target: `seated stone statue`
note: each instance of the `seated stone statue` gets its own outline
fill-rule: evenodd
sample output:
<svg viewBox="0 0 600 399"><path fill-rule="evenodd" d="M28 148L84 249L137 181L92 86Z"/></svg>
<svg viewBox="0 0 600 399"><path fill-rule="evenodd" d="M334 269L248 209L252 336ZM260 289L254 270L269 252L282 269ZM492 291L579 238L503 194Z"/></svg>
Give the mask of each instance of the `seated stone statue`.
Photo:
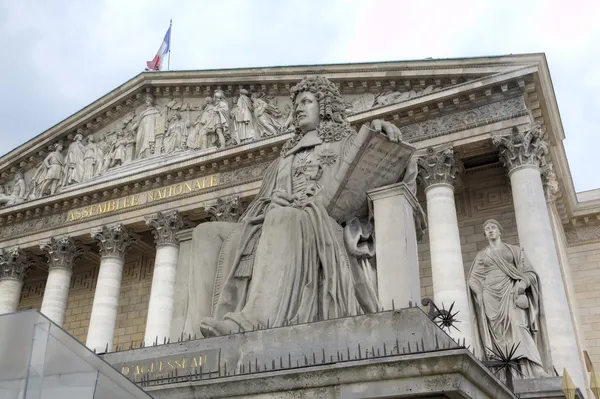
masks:
<svg viewBox="0 0 600 399"><path fill-rule="evenodd" d="M538 276L521 248L502 242L501 237L503 231L501 225L492 218L483 224L484 233L490 244L477 254L472 264L468 277L468 284L470 292L471 307L475 319L473 323L475 336L474 343L476 355L484 360L493 360L498 349L504 352L509 351L513 345L519 345L514 357L521 356L520 364L521 372L525 378L547 377L546 369L548 356L543 331L541 290Z"/></svg>
<svg viewBox="0 0 600 399"><path fill-rule="evenodd" d="M378 311L380 307L372 278L362 261L372 255L372 247L364 244L365 234L357 220L334 220L326 211L328 204L321 191L331 184L346 154L345 150L356 134L347 120L341 95L335 85L326 78L313 76L305 78L291 90L296 135L283 146L280 157L266 170L259 193L237 223L214 222L201 224L193 231L188 303L184 331L200 331L206 337L250 330L259 326L281 326L290 322L301 323ZM368 128L385 133L391 141L400 141L400 132L392 123L375 121ZM206 293L213 293L207 318L207 306L198 298Z"/></svg>

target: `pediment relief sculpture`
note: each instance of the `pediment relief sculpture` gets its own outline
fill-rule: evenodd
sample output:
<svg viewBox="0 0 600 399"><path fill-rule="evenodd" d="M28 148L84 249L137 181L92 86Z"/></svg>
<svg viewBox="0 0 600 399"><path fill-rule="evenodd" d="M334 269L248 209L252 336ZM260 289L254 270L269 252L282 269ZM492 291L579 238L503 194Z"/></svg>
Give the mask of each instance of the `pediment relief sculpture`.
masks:
<svg viewBox="0 0 600 399"><path fill-rule="evenodd" d="M167 156L188 151L210 150L245 144L251 141L290 132L294 129L293 113L289 98L282 96L272 96L260 91L252 92L241 87L238 92L229 99L221 89L212 90L212 95L204 98L171 94L167 97L156 97L147 91L142 97L143 103L122 117L98 131L84 136L81 129L68 144L60 143L60 151L56 150L57 143L35 169L23 172L19 179L15 178L13 185L17 191L8 195L6 187L0 195L0 205L9 206L58 193L65 188L88 182L114 169L131 164L144 159ZM429 93L441 89L430 85L421 90L399 91L382 90L381 92L345 97L344 102L347 113L357 113L376 107L400 102L416 96ZM22 182L27 187L21 191Z"/></svg>

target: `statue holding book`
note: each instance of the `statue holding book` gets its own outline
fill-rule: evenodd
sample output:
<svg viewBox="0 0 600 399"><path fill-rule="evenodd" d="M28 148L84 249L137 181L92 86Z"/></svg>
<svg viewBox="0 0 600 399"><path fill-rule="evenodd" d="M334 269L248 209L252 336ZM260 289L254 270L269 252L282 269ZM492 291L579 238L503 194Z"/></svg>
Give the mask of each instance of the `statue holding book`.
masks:
<svg viewBox="0 0 600 399"><path fill-rule="evenodd" d="M204 336L227 334L231 331L245 331L261 326L282 326L289 322L308 322L378 311L380 307L370 268L365 265L373 256L366 190L375 185L391 184L399 180L414 149L402 142L399 129L389 122L374 121L356 133L347 120L344 103L336 86L324 77L311 76L305 78L291 89L293 120L296 134L283 146L280 157L266 170L259 193L237 223L214 222L201 224L193 232L187 315L184 330L201 331ZM209 317L204 306L197 296L212 292Z"/></svg>

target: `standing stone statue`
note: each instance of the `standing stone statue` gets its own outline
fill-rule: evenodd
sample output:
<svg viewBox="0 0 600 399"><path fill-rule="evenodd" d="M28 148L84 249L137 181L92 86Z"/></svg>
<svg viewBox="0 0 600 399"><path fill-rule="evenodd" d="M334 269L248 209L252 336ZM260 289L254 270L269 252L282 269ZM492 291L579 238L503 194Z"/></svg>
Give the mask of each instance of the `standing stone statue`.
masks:
<svg viewBox="0 0 600 399"><path fill-rule="evenodd" d="M126 160L126 151L127 141L122 130L118 130L115 142L113 144L113 149L109 167L114 167L125 164Z"/></svg>
<svg viewBox="0 0 600 399"><path fill-rule="evenodd" d="M205 97L205 103L202 111L198 116L192 126L191 132L189 133L187 141L187 147L193 149L205 149L216 145L213 136L216 136L216 112L212 97Z"/></svg>
<svg viewBox="0 0 600 399"><path fill-rule="evenodd" d="M171 119L164 137L163 144L164 153L168 154L185 149L188 137L189 117L186 121L182 120L181 114L178 110L174 110L171 116Z"/></svg>
<svg viewBox="0 0 600 399"><path fill-rule="evenodd" d="M259 193L237 223L215 222L201 224L193 231L188 304L184 331L200 332L205 336L227 334L231 331L247 331L259 325L275 327L294 320L301 323L378 311L380 307L374 285L358 261L367 255L359 247L358 234L344 234L346 220L334 220L328 213L329 202L326 187L331 185L344 162L345 150L357 133L351 128L345 113L343 100L336 86L325 77L312 76L305 78L291 90L294 118L297 134L284 145L280 156L265 172ZM364 129L383 130L391 141L400 141L400 132L392 123L377 121ZM208 312L213 316L201 319L200 315L207 315L206 293L213 298Z"/></svg>
<svg viewBox="0 0 600 399"><path fill-rule="evenodd" d="M237 145L249 140L255 139L255 135L252 124L252 101L248 96L248 92L244 89L240 89L240 93L231 114L234 130L233 128L236 137Z"/></svg>
<svg viewBox="0 0 600 399"><path fill-rule="evenodd" d="M83 164L84 158L85 147L82 142L83 138L82 134L76 134L67 151L64 168L62 175L62 186L67 186L73 184L83 182L84 166Z"/></svg>
<svg viewBox="0 0 600 399"><path fill-rule="evenodd" d="M504 243L501 238L503 231L502 226L494 219L485 222L483 226L485 236L490 244L477 254L472 264L468 277L471 305L473 312L475 330L474 339L476 355L485 360L493 359L493 351L497 350L494 344L503 351L510 350L513 345L519 345L514 356L522 356L520 361L521 371L525 378L535 378L548 376L544 368L548 366L547 346L544 341L542 314L542 302L539 278L520 247Z"/></svg>
<svg viewBox="0 0 600 399"><path fill-rule="evenodd" d="M259 136L262 137L277 135L281 130L281 125L278 120L280 113L278 109L257 95L253 95L253 104L256 128L259 132Z"/></svg>
<svg viewBox="0 0 600 399"><path fill-rule="evenodd" d="M160 111L154 106L154 99L152 95L148 93L145 97L146 108L140 115L138 121L134 123L133 128L137 130L135 145L136 154L135 158L140 159L145 158L151 155L154 149L157 128L159 127L159 120Z"/></svg>
<svg viewBox="0 0 600 399"><path fill-rule="evenodd" d="M219 140L220 148L224 148L227 142L226 138L229 137L229 117L230 119L229 111L229 107L224 94L222 90L217 89L214 93L214 99L215 119L214 123L215 127L215 131Z"/></svg>
<svg viewBox="0 0 600 399"><path fill-rule="evenodd" d="M59 143L55 145L54 150L47 155L34 174L34 178L36 182L36 187L37 191L35 194L36 199L44 196L48 192L50 196L55 194L59 188L62 177L62 172L64 164L64 158L61 153L64 147Z"/></svg>
<svg viewBox="0 0 600 399"><path fill-rule="evenodd" d="M83 160L84 169L83 178L84 182L89 180L93 178L97 174L98 170L98 158L102 159L101 151L97 144L95 143L92 135L87 137L87 145L85 146L85 150Z"/></svg>

